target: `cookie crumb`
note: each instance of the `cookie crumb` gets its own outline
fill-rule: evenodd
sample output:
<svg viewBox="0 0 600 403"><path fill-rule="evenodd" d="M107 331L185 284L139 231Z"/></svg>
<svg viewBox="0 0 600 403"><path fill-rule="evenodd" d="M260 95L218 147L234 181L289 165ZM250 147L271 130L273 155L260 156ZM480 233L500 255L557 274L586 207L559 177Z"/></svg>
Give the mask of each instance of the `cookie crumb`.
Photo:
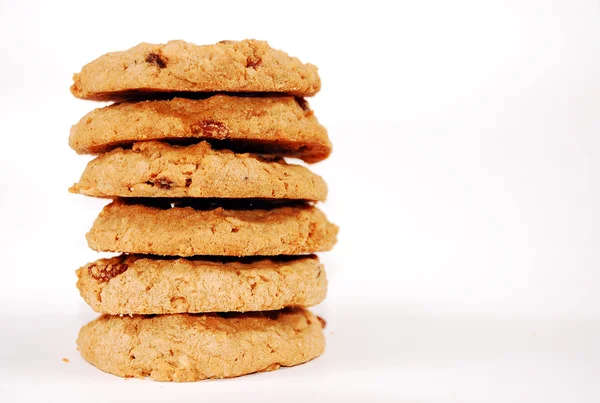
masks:
<svg viewBox="0 0 600 403"><path fill-rule="evenodd" d="M68 363L71 361L67 358L62 358L62 360L64 363Z"/></svg>

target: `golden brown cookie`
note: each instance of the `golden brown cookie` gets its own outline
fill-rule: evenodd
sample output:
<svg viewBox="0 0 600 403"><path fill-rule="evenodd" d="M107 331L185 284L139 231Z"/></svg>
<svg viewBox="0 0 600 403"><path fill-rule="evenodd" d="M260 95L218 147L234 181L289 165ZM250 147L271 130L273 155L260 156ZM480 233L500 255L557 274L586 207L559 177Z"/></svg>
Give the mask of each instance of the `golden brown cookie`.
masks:
<svg viewBox="0 0 600 403"><path fill-rule="evenodd" d="M298 59L278 50L272 49L267 42L255 40L231 41L222 41L216 44L199 46L176 39L165 44L154 44L142 43L128 50L109 53L102 56L83 67L80 73L74 75L71 91L76 97L94 100L114 100L129 96L152 92L273 92L304 96L311 96L318 92L321 84L316 67L310 64L304 64Z"/></svg>
<svg viewBox="0 0 600 403"><path fill-rule="evenodd" d="M279 207L266 210L262 209L242 210L217 208L206 210L190 207L150 206L139 204L131 204L118 199L105 207L96 219L92 228L86 237L91 248L98 251L175 256L213 255L224 256L268 256L306 254L330 250L336 242L338 227L328 221L325 215L316 207L304 205Z"/></svg>
<svg viewBox="0 0 600 403"><path fill-rule="evenodd" d="M120 145L141 141L158 140L163 141L189 139L217 140L221 143L241 146L247 150L261 153L300 158L307 162L316 162L327 158L331 152L331 145L326 130L318 121L304 100L290 96L272 97L245 97L221 95L217 95L204 99L197 100L184 98L115 104L94 110L83 117L71 130L69 141L71 147L80 154L105 152Z"/></svg>
<svg viewBox="0 0 600 403"><path fill-rule="evenodd" d="M84 300L97 312L111 314L161 314L235 311L240 312L276 310L291 306L308 307L318 304L326 297L327 281L324 269L316 256L286 258L281 257L254 259L211 259L207 258L171 259L137 255L122 255L108 259L101 259L77 270L77 286Z"/></svg>
<svg viewBox="0 0 600 403"><path fill-rule="evenodd" d="M70 191L90 196L111 198L116 197L160 197L179 198L183 197L204 198L261 198L278 199L325 200L327 193L327 187L323 179L303 166L288 164L282 159L262 157L254 154L241 154L226 150L215 150L206 142L185 146L177 146L159 142L142 142L133 144L131 149L118 148L97 157L88 164L78 183L72 186Z"/></svg>
<svg viewBox="0 0 600 403"><path fill-rule="evenodd" d="M81 328L77 342L78 348L85 360L103 371L123 377L148 377L158 381L193 381L215 378L229 378L257 372L276 370L281 366L292 366L307 362L322 354L325 344L320 318L301 308L263 313L229 314L183 314L123 317L104 315Z"/></svg>

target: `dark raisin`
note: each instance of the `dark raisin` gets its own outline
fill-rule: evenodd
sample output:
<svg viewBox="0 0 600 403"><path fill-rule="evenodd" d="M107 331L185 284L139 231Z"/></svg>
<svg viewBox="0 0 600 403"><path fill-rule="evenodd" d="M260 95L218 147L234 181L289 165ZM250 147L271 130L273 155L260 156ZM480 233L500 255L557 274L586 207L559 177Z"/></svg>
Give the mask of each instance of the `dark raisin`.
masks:
<svg viewBox="0 0 600 403"><path fill-rule="evenodd" d="M100 282L106 282L124 272L128 269L128 265L123 263L124 264L119 264L97 265L95 264L88 266L88 271L91 276L96 280Z"/></svg>
<svg viewBox="0 0 600 403"><path fill-rule="evenodd" d="M219 139L226 139L230 136L229 129L222 123L217 121L211 120L204 120L192 125L191 128L192 133L195 135Z"/></svg>
<svg viewBox="0 0 600 403"><path fill-rule="evenodd" d="M156 186L162 189L169 189L171 188L173 183L172 181L168 179L163 177L164 178L155 178L157 179L147 181L146 184L153 186Z"/></svg>
<svg viewBox="0 0 600 403"><path fill-rule="evenodd" d="M262 63L262 58L255 56L251 56L247 58L246 63L246 67L255 69L257 67Z"/></svg>
<svg viewBox="0 0 600 403"><path fill-rule="evenodd" d="M146 63L154 64L161 69L165 68L166 66L166 60L160 55L156 53L149 53L145 59Z"/></svg>

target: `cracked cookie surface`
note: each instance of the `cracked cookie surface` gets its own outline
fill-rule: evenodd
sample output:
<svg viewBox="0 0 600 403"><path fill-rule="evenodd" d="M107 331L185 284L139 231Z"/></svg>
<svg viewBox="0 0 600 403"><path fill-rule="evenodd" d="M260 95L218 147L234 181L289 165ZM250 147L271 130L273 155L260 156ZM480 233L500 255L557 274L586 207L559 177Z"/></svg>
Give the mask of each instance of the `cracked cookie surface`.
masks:
<svg viewBox="0 0 600 403"><path fill-rule="evenodd" d="M245 97L222 95L217 95L204 99L177 98L170 100L161 100L119 103L96 109L86 115L70 130L69 145L80 154L106 152L122 144L129 144L139 141L210 139L221 143L238 144L250 152L258 152L302 159L307 162L316 162L327 158L331 152L331 143L324 127L320 125L309 106L304 100L288 96L274 97Z"/></svg>
<svg viewBox="0 0 600 403"><path fill-rule="evenodd" d="M230 378L256 372L276 370L281 366L294 366L311 360L322 354L325 344L321 319L304 309L294 308L285 310L260 313L230 314L183 314L123 317L104 315L84 326L80 331L77 342L78 348L85 360L103 371L123 377L147 377L159 381L194 381L212 378Z"/></svg>
<svg viewBox="0 0 600 403"><path fill-rule="evenodd" d="M271 48L267 42L249 39L241 41L222 41L213 45L196 45L179 40L171 41L166 44L155 44L143 43L124 51L108 53L84 66L80 72L74 75L71 91L76 97L93 100L116 100L149 93L196 92L258 92L285 93L301 96L311 96L319 91L321 83L315 66L303 63L298 59L278 50Z"/></svg>
<svg viewBox="0 0 600 403"><path fill-rule="evenodd" d="M306 254L330 250L336 242L338 227L327 220L323 212L312 206L289 206L270 209L241 210L217 208L209 210L199 210L192 207L174 207L164 208L139 204L131 204L122 200L117 200L104 207L86 236L90 248L98 251L187 257L198 255L231 256L268 256Z"/></svg>
<svg viewBox="0 0 600 403"><path fill-rule="evenodd" d="M135 255L122 255L108 259L100 259L77 270L77 286L83 299L97 312L115 315L122 314L161 314L235 311L239 312L276 310L291 306L308 307L318 304L326 297L327 281L324 269L316 256L291 258L223 259L196 258L192 259L172 259Z"/></svg>
<svg viewBox="0 0 600 403"><path fill-rule="evenodd" d="M70 188L71 192L90 196L110 198L117 197L154 197L237 198L295 199L321 201L325 200L327 193L327 186L323 179L303 166L288 164L281 158L269 158L247 153L241 154L226 150L214 150L207 141L187 146L178 146L160 142L149 142L134 143L131 149L118 148L97 157L89 162L79 181Z"/></svg>

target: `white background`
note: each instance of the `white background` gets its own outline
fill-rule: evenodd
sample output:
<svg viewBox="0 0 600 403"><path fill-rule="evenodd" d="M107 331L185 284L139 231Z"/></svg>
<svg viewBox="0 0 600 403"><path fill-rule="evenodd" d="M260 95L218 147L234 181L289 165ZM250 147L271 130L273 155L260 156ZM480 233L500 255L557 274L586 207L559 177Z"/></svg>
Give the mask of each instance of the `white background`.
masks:
<svg viewBox="0 0 600 403"><path fill-rule="evenodd" d="M600 400L600 297L598 293L600 277L600 3L596 1L497 1L309 2L182 2L178 1L26 2L1 0L0 5L0 331L0 401L71 401L236 400L391 400L513 402L596 402ZM84 237L104 202L66 193L69 186L77 180L88 158L76 155L67 145L69 127L99 104L77 100L70 95L71 74L105 52L129 48L140 42L161 42L179 38L200 44L248 37L268 40L272 46L319 66L324 88L309 104L329 131L335 148L331 158L312 167L330 183L330 198L322 207L342 229L335 251L322 256L329 270L330 292L327 301L315 310L328 319L326 355L304 366L231 380L176 384L121 379L101 372L83 362L74 346L79 327L96 316L77 294L74 269L98 257L87 246Z"/></svg>

